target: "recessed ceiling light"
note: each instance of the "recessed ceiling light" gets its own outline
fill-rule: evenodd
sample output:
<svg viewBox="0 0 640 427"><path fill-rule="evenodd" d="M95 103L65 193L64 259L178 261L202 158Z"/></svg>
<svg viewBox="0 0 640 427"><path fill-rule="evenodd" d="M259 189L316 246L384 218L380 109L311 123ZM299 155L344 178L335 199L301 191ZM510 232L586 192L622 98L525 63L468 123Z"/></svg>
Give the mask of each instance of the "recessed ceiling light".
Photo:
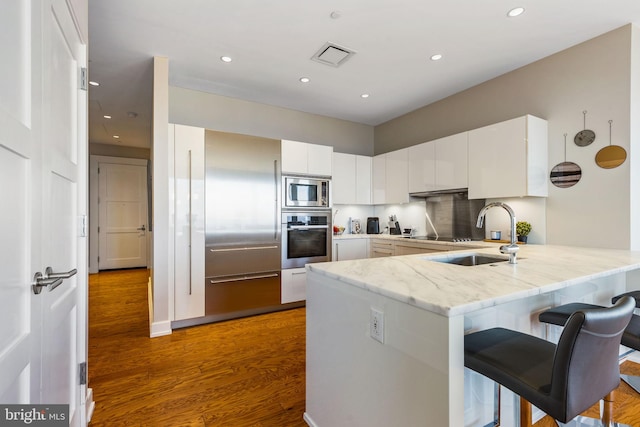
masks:
<svg viewBox="0 0 640 427"><path fill-rule="evenodd" d="M102 116L106 119L111 119L112 117L113 116L107 115Z"/></svg>
<svg viewBox="0 0 640 427"><path fill-rule="evenodd" d="M89 84L93 86L99 86L99 83L95 81L89 81Z"/></svg>
<svg viewBox="0 0 640 427"><path fill-rule="evenodd" d="M301 77L299 80L300 82L305 83L309 83L310 81L311 80L307 77Z"/></svg>
<svg viewBox="0 0 640 427"><path fill-rule="evenodd" d="M515 17L521 15L526 10L522 7L517 7L515 8L510 10L507 14L508 17Z"/></svg>
<svg viewBox="0 0 640 427"><path fill-rule="evenodd" d="M222 61L228 63L232 61L232 58L228 56L221 56L220 59Z"/></svg>
<svg viewBox="0 0 640 427"><path fill-rule="evenodd" d="M365 99L369 97L370 95L367 93L363 93L365 94L361 94L361 98L364 98Z"/></svg>
<svg viewBox="0 0 640 427"><path fill-rule="evenodd" d="M121 137L118 135L113 135L113 138L118 139Z"/></svg>
<svg viewBox="0 0 640 427"><path fill-rule="evenodd" d="M443 55L441 54L435 54L431 56L430 59L434 61L438 61L438 60L442 59Z"/></svg>

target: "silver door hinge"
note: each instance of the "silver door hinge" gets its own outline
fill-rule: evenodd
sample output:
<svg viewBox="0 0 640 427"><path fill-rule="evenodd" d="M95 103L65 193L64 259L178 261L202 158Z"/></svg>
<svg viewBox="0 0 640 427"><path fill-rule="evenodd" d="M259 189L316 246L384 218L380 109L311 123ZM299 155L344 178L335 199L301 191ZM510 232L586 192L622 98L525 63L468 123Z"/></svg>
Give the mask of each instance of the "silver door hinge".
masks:
<svg viewBox="0 0 640 427"><path fill-rule="evenodd" d="M87 91L88 89L88 71L86 67L82 67L80 70L80 80L79 85L80 83L80 89Z"/></svg>
<svg viewBox="0 0 640 427"><path fill-rule="evenodd" d="M86 362L83 362L79 364L78 370L79 384L82 385L86 385L87 383L87 366Z"/></svg>
<svg viewBox="0 0 640 427"><path fill-rule="evenodd" d="M81 215L80 220L80 224L79 237L86 237L87 235L87 215Z"/></svg>

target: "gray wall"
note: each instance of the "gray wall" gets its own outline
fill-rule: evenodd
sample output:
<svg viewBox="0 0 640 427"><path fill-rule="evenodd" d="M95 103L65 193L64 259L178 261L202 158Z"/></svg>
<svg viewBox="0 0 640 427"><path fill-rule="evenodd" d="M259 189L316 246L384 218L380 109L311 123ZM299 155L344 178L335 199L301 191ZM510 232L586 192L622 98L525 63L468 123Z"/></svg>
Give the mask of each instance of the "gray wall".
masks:
<svg viewBox="0 0 640 427"><path fill-rule="evenodd" d="M373 136L374 128L371 126L303 112L181 88L169 86L169 122L200 127L213 130L257 136L276 139L286 139L322 145L334 146L334 151L339 152L373 156Z"/></svg>
<svg viewBox="0 0 640 427"><path fill-rule="evenodd" d="M583 175L581 181L572 188L560 189L549 183L549 196L547 200L547 243L552 244L618 248L627 249L639 245L638 239L631 236L631 208L632 192L630 180L630 160L618 168L606 170L598 167L594 160L596 152L609 143L609 120L613 120L613 143L624 147L628 153L640 135L631 131L631 80L638 81L632 74L631 61L638 49L636 27L628 25L526 66L375 127L375 153L379 154L530 113L549 121L549 169L564 160L564 133L567 133L567 160L575 162L582 167ZM583 110L587 110L587 127L595 131L597 140L588 147L578 147L573 142L574 135L583 128Z"/></svg>

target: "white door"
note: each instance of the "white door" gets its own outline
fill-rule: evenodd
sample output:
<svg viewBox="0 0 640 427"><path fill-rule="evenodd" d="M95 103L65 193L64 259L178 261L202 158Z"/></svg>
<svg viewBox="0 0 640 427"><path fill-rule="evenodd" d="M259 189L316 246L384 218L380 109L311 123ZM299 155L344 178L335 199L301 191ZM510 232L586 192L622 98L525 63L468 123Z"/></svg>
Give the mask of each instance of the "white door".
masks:
<svg viewBox="0 0 640 427"><path fill-rule="evenodd" d="M69 404L69 424L76 426L86 425L84 406L86 386L80 384L79 364L86 361L86 240L80 227L86 211L86 92L78 88L80 69L86 66L86 46L82 44L66 2L62 0L45 0L38 2L24 0L4 3L0 17L0 52L3 58L0 75L0 196L4 207L0 212L0 361L0 402L22 404ZM37 295L31 287L35 272L44 273L47 266L52 267L51 273L70 273L71 278L58 280L57 286L44 286Z"/></svg>
<svg viewBox="0 0 640 427"><path fill-rule="evenodd" d="M111 269L141 267L147 267L147 166L99 162L99 269Z"/></svg>

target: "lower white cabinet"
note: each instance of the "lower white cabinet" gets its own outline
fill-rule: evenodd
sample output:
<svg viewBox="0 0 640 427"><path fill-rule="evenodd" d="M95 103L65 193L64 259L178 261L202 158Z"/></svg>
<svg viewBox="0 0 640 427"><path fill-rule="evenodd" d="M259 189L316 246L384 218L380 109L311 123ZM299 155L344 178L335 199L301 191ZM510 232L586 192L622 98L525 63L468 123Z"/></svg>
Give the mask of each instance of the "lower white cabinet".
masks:
<svg viewBox="0 0 640 427"><path fill-rule="evenodd" d="M348 239L335 239L333 242L332 261L339 261L359 259L367 259L369 254L368 245L368 238L350 238Z"/></svg>
<svg viewBox="0 0 640 427"><path fill-rule="evenodd" d="M298 268L282 270L281 275L281 302L282 304L306 300L306 271L304 267L302 268Z"/></svg>

